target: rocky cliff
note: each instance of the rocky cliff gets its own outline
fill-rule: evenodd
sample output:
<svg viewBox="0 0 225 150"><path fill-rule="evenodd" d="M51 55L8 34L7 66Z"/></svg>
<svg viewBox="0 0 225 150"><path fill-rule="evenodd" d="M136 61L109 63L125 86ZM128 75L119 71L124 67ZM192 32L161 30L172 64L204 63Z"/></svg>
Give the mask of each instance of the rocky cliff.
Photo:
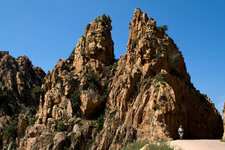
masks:
<svg viewBox="0 0 225 150"><path fill-rule="evenodd" d="M0 54L0 133L0 149L6 148L4 147L11 143L10 142L23 136L27 126L31 118L30 115L35 115L35 108L38 106L39 102L40 87L44 80L45 73L41 68L37 67L33 67L31 61L26 56L22 56L17 58L16 59L9 55L9 52L5 51L1 51Z"/></svg>
<svg viewBox="0 0 225 150"><path fill-rule="evenodd" d="M98 135L96 140L97 144L96 149L118 149L125 144L134 140L166 140L178 138L177 130L179 125L183 125L185 138L221 138L223 130L221 117L211 101L206 95L202 95L199 91L195 89L193 85L190 81L190 77L186 70L186 67L181 53L170 37L165 32L167 26L157 27L155 19L149 19L146 14L141 12L140 9L135 9L134 15L130 23L130 27L129 38L127 48L127 54L123 55L119 60L117 70L113 78L107 103L107 107L109 110L106 114L103 130Z"/></svg>
<svg viewBox="0 0 225 150"><path fill-rule="evenodd" d="M187 72L183 56L171 38L165 33L167 26L157 26L156 21L148 16L139 9L135 9L134 15L130 23L129 37L127 47L127 53L118 60L114 60L113 47L113 42L111 36L111 20L109 16L105 15L97 18L85 28L84 36L81 36L76 46L68 59L60 59L55 67L45 77L45 81L42 86L43 92L40 97L37 115L37 120L34 125L27 128L25 135L19 142L19 149L23 150L30 149L61 149L65 148L85 150L86 149L100 150L115 149L120 149L129 142L140 140L158 141L165 140L169 140L178 138L177 130L179 125L183 125L184 131L184 138L221 138L223 133L223 127L222 118L208 97L196 90L190 80L190 76Z"/></svg>
<svg viewBox="0 0 225 150"><path fill-rule="evenodd" d="M47 147L55 149L62 149L62 147L69 147L73 149L85 149L92 144L96 134L102 129L103 120L96 124L96 119L101 117L105 110L105 106L109 91L109 85L112 79L112 76L115 70L115 67L113 67L116 63L114 59L113 48L113 43L110 32L112 28L111 25L111 20L109 16L103 15L102 17L98 17L91 23L89 23L85 29L84 36L81 36L76 46L68 59L60 59L59 61L52 71L47 74L45 78L45 82L42 86L44 93L43 97L40 97L39 111L37 112L38 120L34 126L27 130L27 134L20 143L20 149L29 149L33 148L42 149L46 149Z"/></svg>

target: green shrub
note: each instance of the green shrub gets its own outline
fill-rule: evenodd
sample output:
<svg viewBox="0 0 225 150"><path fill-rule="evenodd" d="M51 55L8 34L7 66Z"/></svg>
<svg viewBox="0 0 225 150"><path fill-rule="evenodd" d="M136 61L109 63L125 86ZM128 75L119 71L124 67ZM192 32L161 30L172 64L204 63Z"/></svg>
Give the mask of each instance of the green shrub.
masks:
<svg viewBox="0 0 225 150"><path fill-rule="evenodd" d="M144 38L150 41L151 42L152 42L156 39L152 34L151 36L149 35L153 32L152 31L146 32L147 31L144 32L135 39L132 41L132 48L136 48L137 45L139 40L146 35L148 35L148 36Z"/></svg>
<svg viewBox="0 0 225 150"><path fill-rule="evenodd" d="M11 138L16 139L17 135L17 131L18 119L17 118L15 119L7 126L3 128L4 135L9 138Z"/></svg>
<svg viewBox="0 0 225 150"><path fill-rule="evenodd" d="M136 39L132 41L132 48L136 48L137 44L138 44L139 38L136 38Z"/></svg>
<svg viewBox="0 0 225 150"><path fill-rule="evenodd" d="M164 74L162 72L158 72L160 73L156 74L155 78L154 83L161 83L164 87L166 85L164 81L163 82ZM160 85L157 85L154 87L158 86Z"/></svg>
<svg viewBox="0 0 225 150"><path fill-rule="evenodd" d="M104 115L103 114L99 116L97 120L97 124L96 128L97 132L100 132L102 130L104 123Z"/></svg>
<svg viewBox="0 0 225 150"><path fill-rule="evenodd" d="M12 144L10 150L17 150L18 146L15 139L12 141Z"/></svg>
<svg viewBox="0 0 225 150"><path fill-rule="evenodd" d="M104 26L106 26L107 22L107 15L105 14L103 14L102 17L98 17L96 21L97 23L100 22L102 22L100 23Z"/></svg>
<svg viewBox="0 0 225 150"><path fill-rule="evenodd" d="M146 141L139 141L141 142L136 142L127 144L122 150L138 150L140 149L145 145L149 143Z"/></svg>
<svg viewBox="0 0 225 150"><path fill-rule="evenodd" d="M164 78L164 74L161 72L160 72L156 74L155 79L158 80L162 80Z"/></svg>
<svg viewBox="0 0 225 150"><path fill-rule="evenodd" d="M67 128L65 124L61 121L58 123L57 130L58 132L67 131Z"/></svg>
<svg viewBox="0 0 225 150"><path fill-rule="evenodd" d="M225 139L222 139L219 141L224 142L225 142Z"/></svg>
<svg viewBox="0 0 225 150"><path fill-rule="evenodd" d="M167 25L162 25L164 26L160 26L157 28L163 32L167 31L168 29Z"/></svg>
<svg viewBox="0 0 225 150"><path fill-rule="evenodd" d="M160 108L159 104L155 104L153 107L154 111L158 110Z"/></svg>
<svg viewBox="0 0 225 150"><path fill-rule="evenodd" d="M160 86L159 84L156 84L154 87L156 91L158 91Z"/></svg>
<svg viewBox="0 0 225 150"><path fill-rule="evenodd" d="M156 24L154 23L155 24L151 24L148 26L155 28L156 28Z"/></svg>
<svg viewBox="0 0 225 150"><path fill-rule="evenodd" d="M101 99L102 101L106 101L108 97L110 91L108 90L110 89L105 89L102 95L101 94Z"/></svg>
<svg viewBox="0 0 225 150"><path fill-rule="evenodd" d="M107 16L108 15L104 14L102 16L102 21L106 22L107 20Z"/></svg>
<svg viewBox="0 0 225 150"><path fill-rule="evenodd" d="M38 94L43 92L43 89L39 86L37 86L32 89L32 93L36 94L37 92Z"/></svg>
<svg viewBox="0 0 225 150"><path fill-rule="evenodd" d="M164 143L155 144L151 143L149 143L146 141L140 141L142 142L137 142L131 143L124 147L122 150L138 150L145 146L147 143L148 145L148 149L151 150L174 150L174 149Z"/></svg>
<svg viewBox="0 0 225 150"><path fill-rule="evenodd" d="M81 49L80 53L82 57L85 57L85 50L83 49ZM85 42L84 41L84 43L85 43Z"/></svg>
<svg viewBox="0 0 225 150"><path fill-rule="evenodd" d="M56 75L55 76L55 82L62 81L62 78L60 76Z"/></svg>
<svg viewBox="0 0 225 150"><path fill-rule="evenodd" d="M172 148L166 144L164 143L160 143L159 145L157 144L150 143L148 146L149 149L152 150L174 150L174 148Z"/></svg>
<svg viewBox="0 0 225 150"><path fill-rule="evenodd" d="M45 91L39 86L37 86L33 88L32 91L33 94L35 98L37 98Z"/></svg>
<svg viewBox="0 0 225 150"><path fill-rule="evenodd" d="M73 64L74 59L74 55L76 48L77 47L75 47L70 54L69 58L67 58L71 61L70 64Z"/></svg>
<svg viewBox="0 0 225 150"><path fill-rule="evenodd" d="M157 59L161 57L163 55L161 54L166 54L166 52L164 51L162 46L160 46L159 45L158 50L153 56L153 59Z"/></svg>
<svg viewBox="0 0 225 150"><path fill-rule="evenodd" d="M81 104L80 95L80 89L78 88L76 88L71 96L71 102L73 113L73 114L77 114L77 110L78 111Z"/></svg>
<svg viewBox="0 0 225 150"><path fill-rule="evenodd" d="M134 92L134 97L136 98L138 95L140 91L141 83L139 80L136 84L136 88Z"/></svg>
<svg viewBox="0 0 225 150"><path fill-rule="evenodd" d="M90 22L86 27L86 34L89 30L90 28Z"/></svg>
<svg viewBox="0 0 225 150"><path fill-rule="evenodd" d="M87 87L88 85L87 89L100 89L101 87L100 82L98 76L99 75L94 72L89 72L91 73L86 74L87 80Z"/></svg>

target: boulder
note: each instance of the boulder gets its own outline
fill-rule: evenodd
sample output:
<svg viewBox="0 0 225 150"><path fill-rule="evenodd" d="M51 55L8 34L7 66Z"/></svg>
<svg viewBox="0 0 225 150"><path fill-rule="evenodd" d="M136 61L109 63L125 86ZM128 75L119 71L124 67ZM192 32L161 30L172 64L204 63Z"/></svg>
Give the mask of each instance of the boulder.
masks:
<svg viewBox="0 0 225 150"><path fill-rule="evenodd" d="M60 150L64 148L66 144L67 140L68 142L67 136L67 132L60 132L56 134L53 140L54 147L52 148L55 150Z"/></svg>
<svg viewBox="0 0 225 150"><path fill-rule="evenodd" d="M103 104L98 95L96 95L96 93L93 89L89 89L91 90L83 91L81 94L81 105L80 107L82 112L85 117L89 118L93 117L96 113L98 113L101 108L102 108Z"/></svg>

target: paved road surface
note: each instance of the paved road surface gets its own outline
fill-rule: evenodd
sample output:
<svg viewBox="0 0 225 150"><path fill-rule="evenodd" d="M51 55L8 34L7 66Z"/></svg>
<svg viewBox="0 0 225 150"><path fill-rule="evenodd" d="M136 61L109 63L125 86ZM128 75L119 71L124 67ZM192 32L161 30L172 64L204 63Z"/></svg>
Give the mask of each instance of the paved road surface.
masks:
<svg viewBox="0 0 225 150"><path fill-rule="evenodd" d="M180 147L175 149L178 150L180 149L178 148L181 148L183 150L225 150L225 142L220 142L220 140L208 140L204 139L204 140L199 139L193 140L188 140L184 139L186 140L180 140L170 141L169 144L174 145L172 146Z"/></svg>

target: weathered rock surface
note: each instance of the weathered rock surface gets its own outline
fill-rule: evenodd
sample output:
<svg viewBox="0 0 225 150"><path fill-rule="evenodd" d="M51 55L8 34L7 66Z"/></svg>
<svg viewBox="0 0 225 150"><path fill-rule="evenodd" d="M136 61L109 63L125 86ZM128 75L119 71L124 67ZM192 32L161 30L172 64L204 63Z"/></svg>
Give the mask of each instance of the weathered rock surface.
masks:
<svg viewBox="0 0 225 150"><path fill-rule="evenodd" d="M12 142L15 138L19 139L23 137L25 133L26 129L29 124L29 122L32 118L35 112L35 108L39 105L39 97L41 93L41 89L40 87L44 80L45 72L39 67L34 67L29 59L25 56L21 56L17 58L13 58L7 51L0 51L0 117L0 149L5 149L9 146L13 146Z"/></svg>
<svg viewBox="0 0 225 150"><path fill-rule="evenodd" d="M60 59L55 67L45 77L45 82L42 86L44 93L40 98L39 109L37 113L38 119L36 122L35 126L40 124L46 127L40 130L44 133L37 134L36 131L31 128L26 136L20 141L20 148L30 149L33 144L27 144L26 141L31 140L30 137L35 138L39 141L39 136L45 136L46 133L52 133L54 139L51 143L53 149L62 149L62 147L70 147L73 149L86 149L93 141L94 136L97 131L92 129L96 127L96 122L80 119L77 117L92 119L97 117L100 113L104 112L105 103L108 96L108 87L110 76L114 69L111 68L114 61L113 44L110 31L112 28L110 17L105 15L97 18L85 28L85 32L78 42L75 49L68 60ZM39 148L35 144L34 147ZM65 131L68 133L62 132L60 131ZM47 148L48 144L44 146Z"/></svg>
<svg viewBox="0 0 225 150"><path fill-rule="evenodd" d="M130 27L129 38L127 48L127 53L120 58L117 69L110 88L110 92L107 105L109 110L106 114L103 130L98 135L96 140L100 143L96 149L120 149L124 145L134 140L147 140L151 141L175 139L178 138L177 130L179 125L183 125L185 138L221 138L223 130L221 117L211 101L206 96L199 93L192 85L181 53L170 37L165 33L161 27L157 27L155 19L148 19L147 15L139 10L141 9L135 9L134 16L130 23Z"/></svg>
<svg viewBox="0 0 225 150"><path fill-rule="evenodd" d="M82 150L88 149L97 150L120 149L128 143L138 140L160 141L174 139L178 138L177 130L179 125L183 125L185 138L222 138L223 130L222 118L208 97L196 90L190 80L190 76L187 72L183 56L173 41L165 32L167 26L158 27L154 19L149 19L146 13L142 13L140 9L136 9L130 24L129 38L127 48L127 54L121 56L119 61L114 61L113 44L110 31L112 30L110 17L105 15L97 18L85 28L84 36L80 38L74 50L68 60L60 59L55 67L45 77L45 82L42 86L44 93L40 98L39 109L37 115L38 119L33 127L27 129L25 137L20 140L20 149L29 149L33 148L40 149L60 149L63 147Z"/></svg>
<svg viewBox="0 0 225 150"><path fill-rule="evenodd" d="M83 73L87 68L87 66L99 72L106 65L107 65L111 64L114 59L114 55L113 48L114 43L113 43L110 32L112 28L111 24L111 20L109 16L105 15L101 16L103 17L98 17L91 23L89 23L85 29L84 36L81 37L78 42L75 48L74 56L75 54L74 60L75 72L78 73Z"/></svg>
<svg viewBox="0 0 225 150"><path fill-rule="evenodd" d="M39 104L39 100L35 99L32 95L32 89L38 86L41 86L44 80L43 79L45 75L44 71L40 68L39 67L35 67L33 68L31 61L25 56L21 56L17 58L16 59L9 55L9 52L4 51L0 51L0 89L1 101L0 114L3 115L11 115L19 111L23 104L26 108L26 106L36 106Z"/></svg>

